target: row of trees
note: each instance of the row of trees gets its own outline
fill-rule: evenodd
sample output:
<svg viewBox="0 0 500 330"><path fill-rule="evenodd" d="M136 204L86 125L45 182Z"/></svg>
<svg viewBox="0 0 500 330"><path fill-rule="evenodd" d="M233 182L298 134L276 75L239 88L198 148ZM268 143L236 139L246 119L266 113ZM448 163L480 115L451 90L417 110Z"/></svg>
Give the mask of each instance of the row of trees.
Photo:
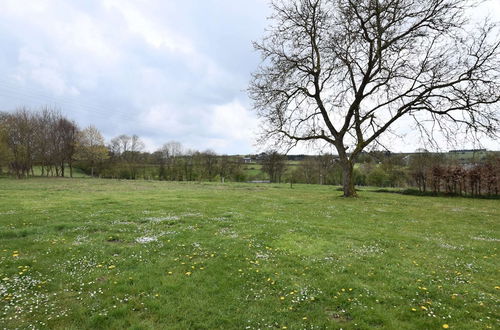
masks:
<svg viewBox="0 0 500 330"><path fill-rule="evenodd" d="M457 161L442 154L426 153L419 153L407 155L393 154L382 152L363 153L362 158L363 162L354 169L353 176L354 183L359 186L396 187L410 188L415 186L422 192L443 193L457 195L469 195L473 196L488 195L498 195L500 190L500 157L494 155L462 164ZM342 167L337 156L330 154L306 157L302 161L294 163L287 162L286 157L275 152L268 152L262 158L262 171L267 174L271 182L280 182L283 178L288 182L315 184L342 185Z"/></svg>
<svg viewBox="0 0 500 330"><path fill-rule="evenodd" d="M261 161L262 165L261 169L268 177L271 182L279 182L283 179L297 183L314 184L341 185L343 178L342 167L337 156L332 154L323 154L315 156L306 156L302 161L287 162L287 157L272 151L264 154ZM384 153L376 153L369 156L363 154L363 162L353 170L353 180L356 185L367 185L385 187L403 187L411 184L408 179L408 169L401 156L384 156Z"/></svg>
<svg viewBox="0 0 500 330"><path fill-rule="evenodd" d="M212 150L201 151L185 149L179 142L169 142L154 152L146 152L144 144L137 135L120 135L106 143L100 132L93 126L80 130L76 124L53 109L45 108L37 112L22 108L14 112L0 114L0 171L6 168L14 175L19 178L37 175L48 176L65 176L67 168L71 177L75 167L92 176L125 179L152 179L174 181L243 181L259 179L274 182L293 182L298 183L339 185L343 184L343 167L337 156L326 154L305 157L300 161L290 162L286 156L276 151L269 151L258 156L260 174L248 170L239 156L218 155ZM423 192L477 195L486 194L498 194L500 182L500 158L491 157L483 161L460 164L445 157L441 154L425 153L406 155L396 155L385 152L362 153L359 158L360 164L353 169L353 184L386 187L416 187Z"/></svg>
<svg viewBox="0 0 500 330"><path fill-rule="evenodd" d="M237 157L221 156L210 150L205 151L185 150L179 142L169 142L153 153L145 152L145 145L137 135L121 135L112 139L106 144L102 134L93 126L80 130L76 123L64 117L58 110L45 108L35 112L24 107L14 112L0 114L0 173L4 167L12 174L19 178L23 178L36 175L49 176L65 176L67 167L71 177L75 166L92 176L111 178L134 179L142 178L149 179L189 181L201 180L212 181L217 178L223 180L242 181L245 177L242 171L241 163Z"/></svg>
<svg viewBox="0 0 500 330"><path fill-rule="evenodd" d="M442 156L426 153L422 153L414 156L410 165L410 173L414 183L421 192L431 191L434 193L440 193L442 192L450 194L479 196L483 194L492 195L498 195L500 190L500 159L497 157L489 157L480 163L470 164L460 164L453 162L446 162Z"/></svg>
<svg viewBox="0 0 500 330"><path fill-rule="evenodd" d="M188 149L186 151L179 142L169 142L164 145L158 150L152 153L136 151L125 151L117 152L113 147L113 142L110 146L109 159L100 163L97 174L102 177L109 178L140 179L138 178L163 180L170 181L212 181L217 180L244 181L245 177L243 173L242 165L238 157L233 157L225 155L217 155L214 151L208 150L202 152Z"/></svg>

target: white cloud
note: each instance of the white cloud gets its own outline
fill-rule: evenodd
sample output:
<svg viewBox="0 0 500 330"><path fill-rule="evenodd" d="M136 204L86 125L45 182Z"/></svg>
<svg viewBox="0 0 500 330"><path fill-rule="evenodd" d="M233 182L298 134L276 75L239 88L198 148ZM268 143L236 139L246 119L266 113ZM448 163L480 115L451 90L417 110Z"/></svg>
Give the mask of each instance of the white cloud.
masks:
<svg viewBox="0 0 500 330"><path fill-rule="evenodd" d="M177 109L171 105L165 104L160 104L152 107L140 115L140 124L146 129L156 132L161 132L165 134L177 136L184 136L190 133L192 133L194 124L192 121L195 118L188 112Z"/></svg>
<svg viewBox="0 0 500 330"><path fill-rule="evenodd" d="M140 120L138 124L142 130L153 132L161 132L166 139L158 143L161 144L170 140L177 140L187 147L201 150L210 149L223 153L232 153L247 152L252 149L257 123L255 116L236 99L228 103L194 108L187 107L179 108L169 104L162 104L153 106L139 116ZM148 142L148 146L153 144Z"/></svg>
<svg viewBox="0 0 500 330"><path fill-rule="evenodd" d="M211 122L210 127L210 131L214 134L222 136L230 140L248 141L253 139L257 126L257 120L254 114L244 107L239 100L234 100L229 103L213 106L211 109L210 118Z"/></svg>
<svg viewBox="0 0 500 330"><path fill-rule="evenodd" d="M167 29L166 27L156 23L153 17L150 16L146 17L141 11L141 7L135 6L133 2L128 2L117 0L106 0L104 3L105 8L118 10L122 14L130 30L143 38L147 43L156 48L165 48L173 52L179 52L187 54L190 54L194 52L193 46L190 43L189 39L173 32Z"/></svg>
<svg viewBox="0 0 500 330"><path fill-rule="evenodd" d="M42 51L36 51L25 47L19 50L17 71L11 75L18 81L26 83L28 79L38 84L44 88L51 91L55 95L60 96L64 94L68 94L74 96L79 94L78 89L67 84L63 75L63 70L57 61L46 53Z"/></svg>
<svg viewBox="0 0 500 330"><path fill-rule="evenodd" d="M117 0L105 0L103 6L109 10L115 10L122 15L130 31L140 37L149 45L160 50L164 50L170 53L178 55L191 69L215 78L223 75L222 69L211 59L198 51L192 40L188 36L184 35L173 27L168 25L168 16L175 13L161 13L165 16L158 16L158 13L152 13L150 8L154 7L150 2L148 6L137 6L136 3Z"/></svg>

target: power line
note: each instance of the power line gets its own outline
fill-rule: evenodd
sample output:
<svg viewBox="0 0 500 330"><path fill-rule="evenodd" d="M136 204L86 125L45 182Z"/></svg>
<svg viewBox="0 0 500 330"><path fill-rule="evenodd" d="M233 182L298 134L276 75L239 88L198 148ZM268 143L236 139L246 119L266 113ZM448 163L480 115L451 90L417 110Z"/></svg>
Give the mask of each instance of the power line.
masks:
<svg viewBox="0 0 500 330"><path fill-rule="evenodd" d="M22 100L28 99L30 101L36 101L33 103L38 103L41 105L46 105L51 103L64 109L61 110L68 110L82 114L90 114L93 116L98 116L104 119L110 119L110 111L105 110L99 106L71 98L71 99L66 96L60 96L56 97L48 94L44 91L31 89L32 90L22 90L10 85L3 81L0 81L0 94L5 98L16 98ZM130 121L136 121L137 119L121 111L114 109L111 113L114 116L118 115L123 119Z"/></svg>

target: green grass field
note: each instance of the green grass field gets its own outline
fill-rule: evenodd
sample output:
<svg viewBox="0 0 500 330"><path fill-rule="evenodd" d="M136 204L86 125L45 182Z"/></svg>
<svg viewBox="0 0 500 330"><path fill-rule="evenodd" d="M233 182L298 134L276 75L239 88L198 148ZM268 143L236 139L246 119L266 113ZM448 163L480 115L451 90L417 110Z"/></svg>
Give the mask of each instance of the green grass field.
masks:
<svg viewBox="0 0 500 330"><path fill-rule="evenodd" d="M500 204L498 200L422 197L362 191L359 199L344 199L332 186L276 185L179 183L85 179L39 179L25 180L0 179L0 328L131 329L233 329L285 329L366 329L376 327L395 329L479 329L500 327L499 285Z"/></svg>

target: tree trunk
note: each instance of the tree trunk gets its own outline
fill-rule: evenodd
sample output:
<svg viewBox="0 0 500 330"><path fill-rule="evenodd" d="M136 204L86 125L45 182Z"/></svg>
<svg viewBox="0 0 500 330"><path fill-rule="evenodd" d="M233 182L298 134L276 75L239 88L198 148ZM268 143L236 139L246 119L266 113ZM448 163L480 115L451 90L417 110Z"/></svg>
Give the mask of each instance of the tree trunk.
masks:
<svg viewBox="0 0 500 330"><path fill-rule="evenodd" d="M343 192L344 192L343 196L346 197L357 197L357 194L355 190L354 184L353 171L354 165L352 161L347 159L345 160L341 160L342 171L343 177Z"/></svg>

